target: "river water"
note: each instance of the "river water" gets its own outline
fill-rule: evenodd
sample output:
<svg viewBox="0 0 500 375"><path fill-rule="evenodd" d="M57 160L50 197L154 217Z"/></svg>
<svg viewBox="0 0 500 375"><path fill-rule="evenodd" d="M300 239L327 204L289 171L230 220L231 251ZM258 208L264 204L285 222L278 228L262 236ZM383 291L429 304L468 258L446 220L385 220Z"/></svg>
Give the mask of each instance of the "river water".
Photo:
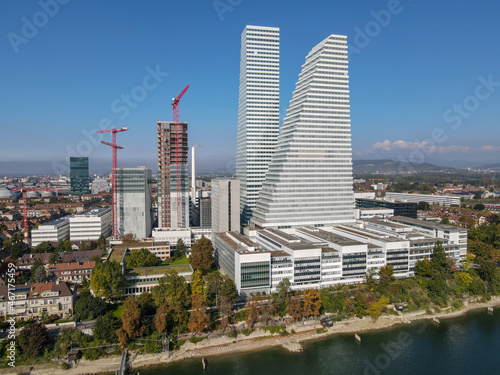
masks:
<svg viewBox="0 0 500 375"><path fill-rule="evenodd" d="M361 333L361 343L356 342L353 335L339 335L304 343L304 351L300 353L290 353L280 348L271 348L253 352L226 355L208 358L208 366L204 371L200 359L187 360L179 363L140 369L140 375L223 375L227 374L244 375L283 375L364 374L369 375L392 374L396 375L431 374L449 375L456 374L500 374L500 308L490 315L486 310L474 311L462 317L444 320L438 325L430 321L423 321L379 331Z"/></svg>

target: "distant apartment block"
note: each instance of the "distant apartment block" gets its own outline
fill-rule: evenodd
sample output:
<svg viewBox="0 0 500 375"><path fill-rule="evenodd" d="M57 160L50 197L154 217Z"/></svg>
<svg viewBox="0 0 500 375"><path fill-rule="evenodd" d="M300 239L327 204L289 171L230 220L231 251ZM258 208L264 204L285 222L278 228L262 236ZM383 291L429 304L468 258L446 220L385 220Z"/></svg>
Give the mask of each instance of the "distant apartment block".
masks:
<svg viewBox="0 0 500 375"><path fill-rule="evenodd" d="M355 202L356 208L360 209L381 208L389 209L393 210L395 216L403 216L417 219L417 202L391 202L383 200L370 199L362 198L356 198Z"/></svg>
<svg viewBox="0 0 500 375"><path fill-rule="evenodd" d="M236 179L216 179L212 181L212 212L211 225L213 234L214 233L231 231L240 232L240 204L239 200L240 194L240 181Z"/></svg>
<svg viewBox="0 0 500 375"><path fill-rule="evenodd" d="M104 192L109 193L111 188L110 183L107 179L97 178L92 181L91 189L91 193L93 194L97 194L101 192Z"/></svg>
<svg viewBox="0 0 500 375"><path fill-rule="evenodd" d="M152 228L152 201L151 182L152 180L151 169L144 167L136 168L119 168L116 170L117 186L117 225L119 236L122 237L126 234L132 233L139 239L150 237Z"/></svg>
<svg viewBox="0 0 500 375"><path fill-rule="evenodd" d="M98 208L74 215L70 219L70 241L97 241L101 234L105 237L109 237L111 235L112 227L112 212L111 208Z"/></svg>
<svg viewBox="0 0 500 375"><path fill-rule="evenodd" d="M416 202L417 203L422 202L426 202L432 205L437 205L450 207L451 206L459 206L461 198L460 196L444 195L413 194L404 193L387 192L385 198L386 201Z"/></svg>
<svg viewBox="0 0 500 375"><path fill-rule="evenodd" d="M88 157L70 157L70 171L71 189L71 193L80 195L83 194L90 194L89 183L89 166Z"/></svg>
<svg viewBox="0 0 500 375"><path fill-rule="evenodd" d="M32 246L36 246L43 242L57 242L69 239L70 231L70 220L71 216L66 216L43 224L32 230L31 234L32 238Z"/></svg>

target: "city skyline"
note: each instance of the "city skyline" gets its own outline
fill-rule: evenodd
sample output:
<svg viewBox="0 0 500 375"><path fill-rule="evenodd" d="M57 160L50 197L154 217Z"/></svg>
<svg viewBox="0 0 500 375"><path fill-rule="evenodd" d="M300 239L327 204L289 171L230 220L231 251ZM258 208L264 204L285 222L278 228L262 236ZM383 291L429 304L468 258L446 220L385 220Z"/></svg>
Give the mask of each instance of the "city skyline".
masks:
<svg viewBox="0 0 500 375"><path fill-rule="evenodd" d="M189 82L190 94L181 105L181 121L190 122L190 143L203 145L198 151L198 170L234 170L236 142L240 34L246 24L279 27L281 31L280 123L284 117L303 58L310 46L332 33L348 35L353 97L351 97L354 159L388 159L431 162L465 167L496 161L500 153L497 122L500 55L494 47L500 27L494 19L500 7L495 3L473 7L466 1L425 4L403 1L383 1L333 5L325 2L305 6L295 1L284 10L276 3L255 2L217 8L211 3L200 5L199 12L192 12L187 5L153 2L138 10L112 2L91 8L75 2L59 5L51 10L36 3L4 3L0 5L4 19L1 67L6 71L0 94L4 107L0 119L3 139L22 139L18 129L24 129L22 147L16 142L5 142L0 153L0 174L15 165L15 170L35 173L43 169L56 174L51 162L62 164L67 156L88 156L91 174L95 165L112 170L108 148L98 145L95 131L105 119L111 120L105 127L129 126L130 132L119 139L126 148L119 156L119 167L155 164L155 127L149 125L155 120L169 120L171 116L170 100ZM121 95L133 96L142 99L127 105ZM127 22L135 26L129 30L123 27ZM180 57L183 63L176 63L172 57ZM172 22L161 22L164 15Z"/></svg>

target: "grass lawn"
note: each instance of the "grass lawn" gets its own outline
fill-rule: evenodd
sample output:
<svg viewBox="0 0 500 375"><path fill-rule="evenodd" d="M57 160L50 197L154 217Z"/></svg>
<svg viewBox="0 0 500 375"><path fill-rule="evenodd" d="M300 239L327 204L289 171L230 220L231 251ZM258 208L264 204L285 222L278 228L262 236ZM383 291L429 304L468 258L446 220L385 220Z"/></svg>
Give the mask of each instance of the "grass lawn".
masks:
<svg viewBox="0 0 500 375"><path fill-rule="evenodd" d="M187 257L183 257L181 258L176 260L172 262L168 262L168 260L164 261L161 265L185 265L189 264L189 261Z"/></svg>
<svg viewBox="0 0 500 375"><path fill-rule="evenodd" d="M124 309L124 306L122 305L114 305L113 308L113 315L118 318L120 319Z"/></svg>

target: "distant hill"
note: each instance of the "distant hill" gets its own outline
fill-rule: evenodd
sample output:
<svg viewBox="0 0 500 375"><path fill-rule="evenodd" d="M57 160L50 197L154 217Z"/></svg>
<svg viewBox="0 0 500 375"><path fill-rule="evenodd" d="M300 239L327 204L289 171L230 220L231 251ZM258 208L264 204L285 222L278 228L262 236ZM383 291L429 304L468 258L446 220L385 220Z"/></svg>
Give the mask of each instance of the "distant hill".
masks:
<svg viewBox="0 0 500 375"><path fill-rule="evenodd" d="M463 170L435 165L428 163L408 163L389 160L353 160L353 170L354 174L404 174L427 173L450 173L463 172Z"/></svg>

